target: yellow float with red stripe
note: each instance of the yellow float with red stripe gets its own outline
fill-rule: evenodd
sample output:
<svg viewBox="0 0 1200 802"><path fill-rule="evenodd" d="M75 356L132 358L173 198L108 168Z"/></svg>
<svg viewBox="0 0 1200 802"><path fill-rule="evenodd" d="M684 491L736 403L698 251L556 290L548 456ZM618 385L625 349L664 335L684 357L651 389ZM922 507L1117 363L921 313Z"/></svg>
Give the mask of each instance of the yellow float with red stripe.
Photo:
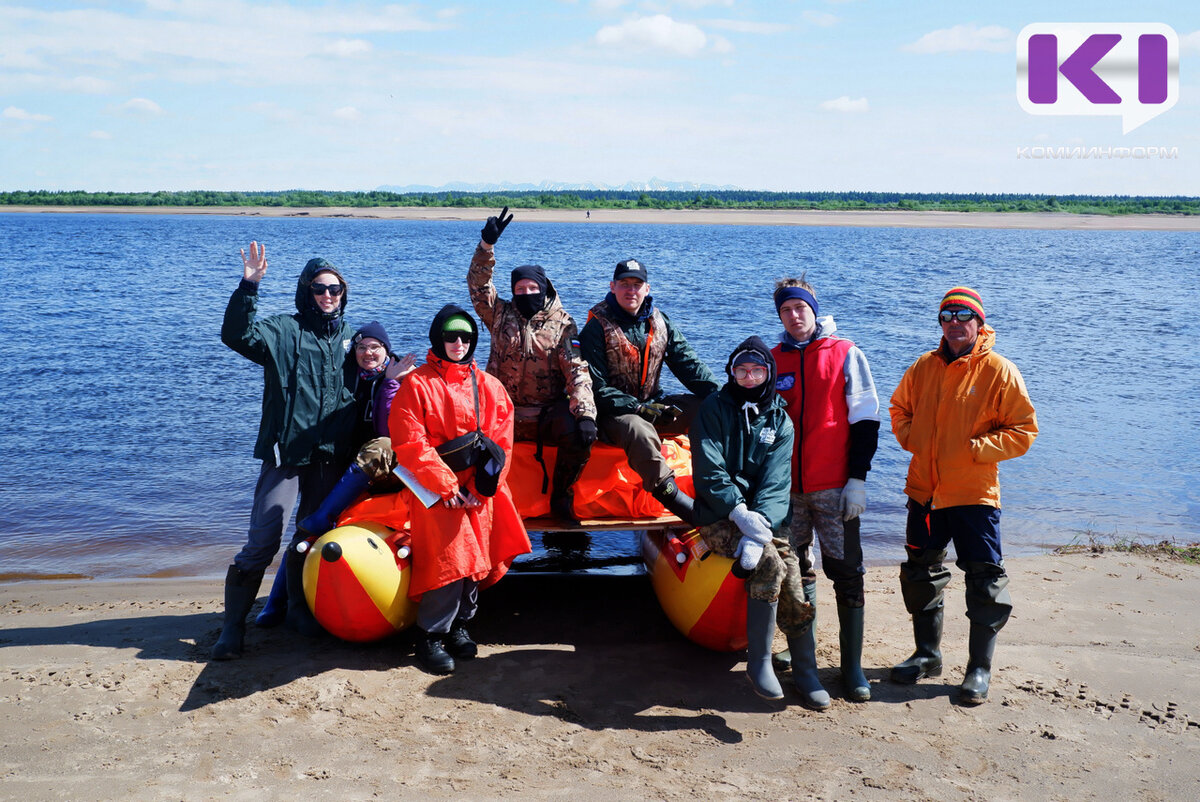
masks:
<svg viewBox="0 0 1200 802"><path fill-rule="evenodd" d="M411 575L407 534L397 532L377 523L362 522L336 527L313 542L304 564L303 584L307 601L317 620L331 634L348 641L362 642L380 639L411 626L416 620L417 604L407 596Z"/></svg>
<svg viewBox="0 0 1200 802"><path fill-rule="evenodd" d="M718 651L739 651L747 646L746 617L747 594L744 581L732 575L733 560L710 551L696 529L684 534L677 534L669 530L646 530L642 538L642 556L660 605L673 625L686 637L699 645Z"/></svg>

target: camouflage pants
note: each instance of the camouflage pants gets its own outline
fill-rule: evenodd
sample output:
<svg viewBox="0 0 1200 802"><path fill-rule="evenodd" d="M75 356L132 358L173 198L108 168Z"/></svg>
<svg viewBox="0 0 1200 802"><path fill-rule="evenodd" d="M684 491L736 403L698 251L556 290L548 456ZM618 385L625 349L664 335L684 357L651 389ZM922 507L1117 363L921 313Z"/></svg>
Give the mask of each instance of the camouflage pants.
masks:
<svg viewBox="0 0 1200 802"><path fill-rule="evenodd" d="M778 601L777 625L786 635L797 635L805 631L814 617L814 611L803 595L799 565L787 541L777 537L765 547L759 564L746 580L747 593L751 599L769 602ZM711 550L726 557L732 557L742 536L738 527L728 520L723 520L700 528L700 535Z"/></svg>
<svg viewBox="0 0 1200 802"><path fill-rule="evenodd" d="M833 583L835 596L839 605L851 607L863 607L865 602L863 556L861 546L859 517L846 521L842 521L841 490L837 488L801 494L792 493L790 515L784 526L790 544L798 557L804 584L815 584L816 578L812 545L816 536L822 555L822 570Z"/></svg>
<svg viewBox="0 0 1200 802"><path fill-rule="evenodd" d="M367 476L372 483L384 482L391 474L396 465L396 459L390 443L390 438L380 437L368 441L360 449L354 460L354 464L358 466Z"/></svg>

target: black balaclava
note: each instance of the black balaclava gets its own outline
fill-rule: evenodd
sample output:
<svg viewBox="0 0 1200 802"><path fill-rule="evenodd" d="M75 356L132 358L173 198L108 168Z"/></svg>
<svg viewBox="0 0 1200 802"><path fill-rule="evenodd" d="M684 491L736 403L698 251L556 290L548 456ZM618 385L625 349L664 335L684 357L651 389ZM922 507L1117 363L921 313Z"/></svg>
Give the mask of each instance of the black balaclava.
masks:
<svg viewBox="0 0 1200 802"><path fill-rule="evenodd" d="M478 328L474 319L462 308L453 304L447 304L436 314L430 326L429 335L432 351L438 358L448 362L454 362L447 355L442 337L442 333L446 323L450 318L460 316L465 317L469 324L471 332L470 344L467 352L460 364L466 364L471 361L478 342Z"/></svg>
<svg viewBox="0 0 1200 802"><path fill-rule="evenodd" d="M513 291L513 304L524 318L529 319L544 309L547 302L549 282L541 265L522 265L512 270L511 283ZM534 281L538 284L539 292L534 294L520 295L515 293L516 284L523 279L529 279Z"/></svg>
<svg viewBox="0 0 1200 802"><path fill-rule="evenodd" d="M761 338L752 335L735 348L727 361L726 372L728 379L726 386L733 397L740 402L756 404L761 412L776 394L776 380L777 368L770 350ZM766 366L768 370L767 379L756 388L743 388L732 375L735 363L747 357L752 361Z"/></svg>

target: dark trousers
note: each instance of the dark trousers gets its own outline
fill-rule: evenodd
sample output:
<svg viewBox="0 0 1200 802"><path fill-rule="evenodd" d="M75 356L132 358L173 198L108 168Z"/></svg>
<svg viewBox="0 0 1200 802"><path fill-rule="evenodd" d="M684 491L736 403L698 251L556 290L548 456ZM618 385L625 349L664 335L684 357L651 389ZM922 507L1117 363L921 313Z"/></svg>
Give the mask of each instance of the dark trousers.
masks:
<svg viewBox="0 0 1200 802"><path fill-rule="evenodd" d="M678 407L682 411L673 422L655 425L635 413L602 416L598 426L604 441L624 449L631 468L642 478L644 490L652 491L674 474L661 454L661 437L686 434L701 402L698 397L688 394L665 396L658 402Z"/></svg>

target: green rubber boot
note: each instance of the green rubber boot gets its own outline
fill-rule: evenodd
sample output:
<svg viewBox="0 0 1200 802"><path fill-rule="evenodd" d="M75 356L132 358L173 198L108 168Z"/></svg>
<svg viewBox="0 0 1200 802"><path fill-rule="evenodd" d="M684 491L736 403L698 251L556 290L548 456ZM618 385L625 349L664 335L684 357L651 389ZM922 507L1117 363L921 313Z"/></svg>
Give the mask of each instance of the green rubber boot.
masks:
<svg viewBox="0 0 1200 802"><path fill-rule="evenodd" d="M839 604L837 608L840 627L840 635L841 675L847 698L852 701L861 702L870 701L870 687L861 666L861 659L864 630L864 607L851 607Z"/></svg>
<svg viewBox="0 0 1200 802"><path fill-rule="evenodd" d="M800 694L801 704L810 710L823 711L828 709L831 702L829 694L823 687L818 676L815 651L816 603L816 584L806 584L803 589L806 600L813 606L814 616L807 628L801 634L788 636L789 651L792 659L792 667L793 681Z"/></svg>
<svg viewBox="0 0 1200 802"><path fill-rule="evenodd" d="M783 690L771 666L770 656L776 628L777 602L767 602L750 598L747 603L747 635L748 641L747 674L756 694L765 699L778 700L784 698Z"/></svg>

